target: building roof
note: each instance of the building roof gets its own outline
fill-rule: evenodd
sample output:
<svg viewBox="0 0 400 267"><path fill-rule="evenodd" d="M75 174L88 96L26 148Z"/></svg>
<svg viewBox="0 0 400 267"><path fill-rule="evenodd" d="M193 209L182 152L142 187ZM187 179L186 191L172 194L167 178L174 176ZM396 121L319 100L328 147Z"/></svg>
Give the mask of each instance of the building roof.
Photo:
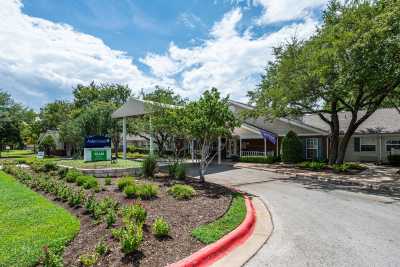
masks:
<svg viewBox="0 0 400 267"><path fill-rule="evenodd" d="M400 113L394 108L383 108L376 111L364 122L359 126L356 132L358 134L388 133L400 133ZM315 114L311 114L309 115L305 115L301 118L301 122L319 128L329 131L329 126L319 118L319 116ZM351 118L351 112L339 112L339 118L340 132L344 133L348 126L350 122ZM360 111L358 114L358 118L362 117L365 113L365 111Z"/></svg>
<svg viewBox="0 0 400 267"><path fill-rule="evenodd" d="M285 134L283 129L277 125L277 121L289 124L289 127L298 127L315 133L326 134L330 131L329 125L324 122L317 114L308 114L296 119L279 118L271 122L266 121L261 118L253 119L250 121L246 120L246 122L258 127L267 129L280 135ZM356 132L358 134L387 133L400 133L400 113L394 108L382 108L384 109L379 109L375 112L363 123L359 126ZM344 133L350 123L351 117L351 112L339 112L338 117L339 115L340 132ZM236 101L231 101L229 102L233 105L241 108L250 110L255 108L253 106ZM365 111L359 111L358 118L365 114ZM296 129L291 129L297 132Z"/></svg>
<svg viewBox="0 0 400 267"><path fill-rule="evenodd" d="M152 108L155 107L171 108L175 108L176 106L145 100L138 99L131 97L130 97L124 105L123 105L115 111L113 112L112 117L113 118L134 117L136 117L144 115L152 112Z"/></svg>

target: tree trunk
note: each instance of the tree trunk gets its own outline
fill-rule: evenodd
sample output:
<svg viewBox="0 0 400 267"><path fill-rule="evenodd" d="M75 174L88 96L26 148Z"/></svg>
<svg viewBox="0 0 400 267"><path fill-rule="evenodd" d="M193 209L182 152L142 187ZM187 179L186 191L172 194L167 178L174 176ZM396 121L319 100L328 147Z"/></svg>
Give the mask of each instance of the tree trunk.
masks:
<svg viewBox="0 0 400 267"><path fill-rule="evenodd" d="M118 155L119 143L118 141L114 141L114 153L116 158L118 159Z"/></svg>
<svg viewBox="0 0 400 267"><path fill-rule="evenodd" d="M329 164L334 164L336 161L338 155L339 143L339 136L340 131L339 127L340 127L338 118L338 114L334 111L331 115L331 122L330 126L331 128L329 152Z"/></svg>

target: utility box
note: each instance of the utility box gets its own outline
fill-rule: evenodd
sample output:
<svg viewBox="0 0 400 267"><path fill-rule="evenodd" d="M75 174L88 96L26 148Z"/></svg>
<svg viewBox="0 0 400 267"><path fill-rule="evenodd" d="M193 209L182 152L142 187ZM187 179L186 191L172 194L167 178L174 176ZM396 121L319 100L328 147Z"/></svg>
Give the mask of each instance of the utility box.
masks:
<svg viewBox="0 0 400 267"><path fill-rule="evenodd" d="M85 138L84 157L84 161L110 161L111 159L111 140L109 137L99 136L87 136Z"/></svg>

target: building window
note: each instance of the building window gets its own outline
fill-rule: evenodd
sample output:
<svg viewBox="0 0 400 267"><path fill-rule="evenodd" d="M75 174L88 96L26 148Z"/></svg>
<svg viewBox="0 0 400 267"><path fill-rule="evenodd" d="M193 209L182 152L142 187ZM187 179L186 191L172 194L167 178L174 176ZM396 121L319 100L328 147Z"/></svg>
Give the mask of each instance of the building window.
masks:
<svg viewBox="0 0 400 267"><path fill-rule="evenodd" d="M308 138L304 141L306 141L305 150L306 148L306 159L318 159L319 157L319 138Z"/></svg>
<svg viewBox="0 0 400 267"><path fill-rule="evenodd" d="M354 151L357 152L375 152L376 150L376 140L375 138L361 137L354 137Z"/></svg>
<svg viewBox="0 0 400 267"><path fill-rule="evenodd" d="M392 152L392 149L400 150L400 140L389 140L387 141L386 142L386 151L390 152L391 150Z"/></svg>

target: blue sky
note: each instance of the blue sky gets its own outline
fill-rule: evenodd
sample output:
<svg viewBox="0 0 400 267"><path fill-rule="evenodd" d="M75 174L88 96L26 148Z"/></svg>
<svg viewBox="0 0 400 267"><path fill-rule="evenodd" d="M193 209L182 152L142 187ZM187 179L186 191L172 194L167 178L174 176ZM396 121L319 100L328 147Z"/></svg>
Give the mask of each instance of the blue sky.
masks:
<svg viewBox="0 0 400 267"><path fill-rule="evenodd" d="M150 90L156 85L174 88L178 94L191 98L196 98L205 90L213 86L237 100L246 100L246 92L256 86L268 61L273 59L271 49L292 37L307 38L312 35L320 21L321 11L326 4L326 0L179 0L172 1L158 0L121 0L117 1L101 0L1 0L0 5L0 17L4 18L0 23L0 42L5 45L0 46L0 88L11 93L16 100L36 109L48 102L58 99L71 99L71 89L79 83L88 83L93 80L100 82L116 82L130 85L134 93L138 93L141 89Z"/></svg>

